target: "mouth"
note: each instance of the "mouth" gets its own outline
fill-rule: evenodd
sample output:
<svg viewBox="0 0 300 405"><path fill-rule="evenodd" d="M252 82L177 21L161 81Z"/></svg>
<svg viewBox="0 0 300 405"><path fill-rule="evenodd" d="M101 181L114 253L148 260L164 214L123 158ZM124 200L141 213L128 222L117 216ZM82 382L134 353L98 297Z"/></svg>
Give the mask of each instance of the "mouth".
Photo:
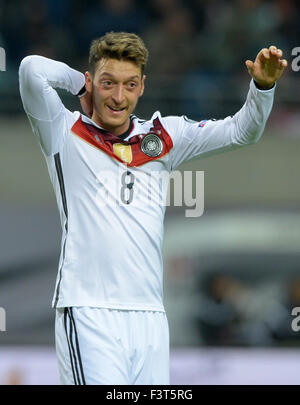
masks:
<svg viewBox="0 0 300 405"><path fill-rule="evenodd" d="M126 107L121 108L117 107L114 107L107 105L107 107L111 114L116 115L121 115L124 110L125 112L126 108Z"/></svg>

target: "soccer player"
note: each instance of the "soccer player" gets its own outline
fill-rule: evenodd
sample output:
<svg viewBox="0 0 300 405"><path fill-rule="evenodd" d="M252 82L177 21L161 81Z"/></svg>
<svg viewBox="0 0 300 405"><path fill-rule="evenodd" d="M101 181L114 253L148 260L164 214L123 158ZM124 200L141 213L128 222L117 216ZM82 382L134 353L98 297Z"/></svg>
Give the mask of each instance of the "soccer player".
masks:
<svg viewBox="0 0 300 405"><path fill-rule="evenodd" d="M131 33L108 33L92 42L89 58L89 71L83 74L62 63L39 56L27 56L22 60L19 71L20 91L25 111L44 155L56 196L62 227L61 255L52 306L56 309L55 331L56 347L61 384L169 384L169 330L163 303L163 271L161 250L163 234L164 203L146 204L149 191L154 195L161 193L165 202L168 184L159 182L152 173L170 172L183 162L196 156L202 157L256 143L261 136L272 107L275 85L288 63L281 59L282 51L274 46L260 50L254 62L247 60L246 65L252 78L245 105L233 116L220 120L192 121L183 116L163 117L156 111L150 120L139 119L132 113L143 93L145 84L144 70L149 54L141 38ZM60 99L54 88L62 88L79 97L84 114L68 111Z"/></svg>

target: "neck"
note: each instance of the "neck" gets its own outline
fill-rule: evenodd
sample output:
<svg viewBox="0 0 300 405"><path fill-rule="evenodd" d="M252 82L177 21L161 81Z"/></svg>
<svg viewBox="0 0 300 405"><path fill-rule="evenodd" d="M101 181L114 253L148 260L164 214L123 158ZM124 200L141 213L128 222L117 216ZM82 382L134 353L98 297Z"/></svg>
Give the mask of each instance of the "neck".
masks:
<svg viewBox="0 0 300 405"><path fill-rule="evenodd" d="M101 121L98 116L94 111L92 116L91 119L98 125L105 130L109 132L114 135L119 136L123 134L129 129L130 125L130 118L128 117L127 121L123 124L119 126L114 126L106 124L102 122Z"/></svg>

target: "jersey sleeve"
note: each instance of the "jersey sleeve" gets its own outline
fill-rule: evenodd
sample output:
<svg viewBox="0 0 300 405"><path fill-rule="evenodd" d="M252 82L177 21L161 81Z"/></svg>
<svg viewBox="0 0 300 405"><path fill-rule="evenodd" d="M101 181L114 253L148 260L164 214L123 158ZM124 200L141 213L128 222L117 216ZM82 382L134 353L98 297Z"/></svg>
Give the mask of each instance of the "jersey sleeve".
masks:
<svg viewBox="0 0 300 405"><path fill-rule="evenodd" d="M164 117L163 124L171 136L173 141L173 148L171 156L171 168L173 170L183 162L191 159L195 157L206 157L223 152L237 149L246 145L256 143L260 138L263 132L273 104L275 86L269 90L258 90L252 79L246 101L242 108L235 115L219 120L206 120L198 122L192 121L188 119L184 116L180 117Z"/></svg>
<svg viewBox="0 0 300 405"><path fill-rule="evenodd" d="M73 94L77 94L84 85L85 79L84 75L61 62L55 61L42 56L32 55L24 58L20 64L19 73L19 84L21 97L25 111L29 119L33 132L36 135L44 153L48 156L56 152L63 139L65 132L67 113L71 114L64 106L60 98L54 88L59 88L67 90Z"/></svg>

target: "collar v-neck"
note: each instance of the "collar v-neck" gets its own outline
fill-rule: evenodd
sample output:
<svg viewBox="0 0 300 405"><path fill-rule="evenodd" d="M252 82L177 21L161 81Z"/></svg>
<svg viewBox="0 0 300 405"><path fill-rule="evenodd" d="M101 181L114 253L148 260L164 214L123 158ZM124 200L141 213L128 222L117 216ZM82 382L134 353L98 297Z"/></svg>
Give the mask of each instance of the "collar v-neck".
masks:
<svg viewBox="0 0 300 405"><path fill-rule="evenodd" d="M110 132L106 130L101 127L88 117L84 115L82 115L82 121L86 123L94 126L100 130L102 134L111 134ZM125 132L118 136L118 138L120 138L122 140L126 139L132 131L134 127L133 118L134 116L132 115L128 118L130 118L130 123L129 127Z"/></svg>

